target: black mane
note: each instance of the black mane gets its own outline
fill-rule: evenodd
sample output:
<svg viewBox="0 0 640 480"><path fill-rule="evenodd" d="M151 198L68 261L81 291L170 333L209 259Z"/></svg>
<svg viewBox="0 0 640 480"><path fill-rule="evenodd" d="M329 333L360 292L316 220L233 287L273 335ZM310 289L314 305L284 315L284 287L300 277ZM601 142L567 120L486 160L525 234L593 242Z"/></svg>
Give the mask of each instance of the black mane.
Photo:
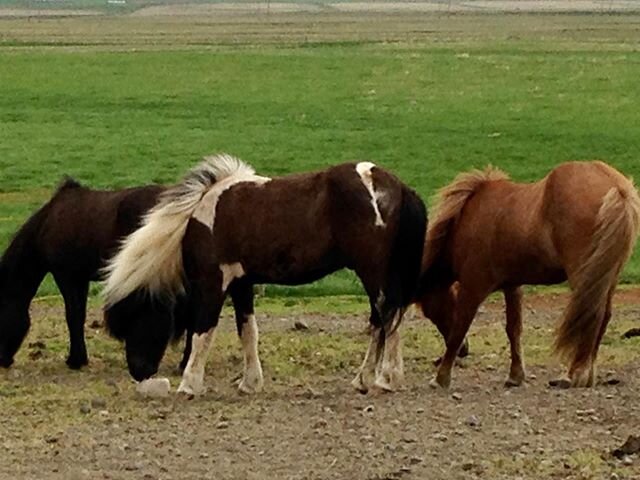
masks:
<svg viewBox="0 0 640 480"><path fill-rule="evenodd" d="M80 182L79 182L73 178L65 174L60 181L52 197L65 190L84 187Z"/></svg>

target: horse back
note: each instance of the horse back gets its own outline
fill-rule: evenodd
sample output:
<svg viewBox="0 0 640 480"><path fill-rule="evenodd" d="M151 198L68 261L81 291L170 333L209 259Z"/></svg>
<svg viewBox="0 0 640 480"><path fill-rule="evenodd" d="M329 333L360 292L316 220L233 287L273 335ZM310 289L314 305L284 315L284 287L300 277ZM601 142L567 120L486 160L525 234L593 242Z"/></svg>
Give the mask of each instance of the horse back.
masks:
<svg viewBox="0 0 640 480"><path fill-rule="evenodd" d="M559 263L551 235L552 226L545 214L547 183L544 179L533 183L517 183L506 180L490 181L480 186L465 205L452 231L449 243L450 259L455 278L475 278L480 282L492 286L489 290L501 288L504 284L555 283L562 280L562 275L558 273Z"/></svg>
<svg viewBox="0 0 640 480"><path fill-rule="evenodd" d="M94 276L104 260L116 246L119 240L137 227L143 214L153 206L163 188L159 186L148 186L118 190L94 190L79 186L60 190L54 195L46 207L43 221L38 233L37 244L51 270L74 270L90 276Z"/></svg>
<svg viewBox="0 0 640 480"><path fill-rule="evenodd" d="M204 223L192 217L183 244L185 258L192 254L207 256L199 262L210 262L212 258L219 264L241 263L245 272L252 275L253 281L297 284L311 281L344 267L354 268L359 263L370 263L384 254L398 227L397 214L401 203L402 185L395 177L379 167L363 162L341 164L321 171L274 178L266 182L245 181L225 190L215 202L215 210L208 213ZM373 197L358 171L358 165L368 181L373 185ZM213 188L208 195L215 195Z"/></svg>

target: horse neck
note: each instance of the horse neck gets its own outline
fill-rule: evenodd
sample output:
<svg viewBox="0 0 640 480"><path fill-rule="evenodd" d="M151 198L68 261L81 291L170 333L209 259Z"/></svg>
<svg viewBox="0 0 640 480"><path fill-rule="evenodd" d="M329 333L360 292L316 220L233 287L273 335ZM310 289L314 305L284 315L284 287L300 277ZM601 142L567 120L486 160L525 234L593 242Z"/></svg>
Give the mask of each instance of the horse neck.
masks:
<svg viewBox="0 0 640 480"><path fill-rule="evenodd" d="M38 229L34 227L34 216L19 230L0 260L0 294L13 302L28 303L35 295L39 286L42 281L47 270L41 255L36 246L35 235Z"/></svg>

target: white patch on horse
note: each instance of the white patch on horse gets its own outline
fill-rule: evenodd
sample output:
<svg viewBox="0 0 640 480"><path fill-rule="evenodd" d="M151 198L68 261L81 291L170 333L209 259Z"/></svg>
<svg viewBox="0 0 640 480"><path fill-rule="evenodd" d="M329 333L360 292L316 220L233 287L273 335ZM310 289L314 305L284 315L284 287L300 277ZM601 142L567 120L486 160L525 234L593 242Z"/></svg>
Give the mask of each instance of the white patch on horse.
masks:
<svg viewBox="0 0 640 480"><path fill-rule="evenodd" d="M244 393L252 393L259 392L263 386L263 376L261 364L258 351L258 342L259 334L256 319L254 315L250 315L247 321L243 324L241 332L241 339L244 355L244 370L243 377L238 386L239 390Z"/></svg>
<svg viewBox="0 0 640 480"><path fill-rule="evenodd" d="M375 164L368 162L361 162L356 165L356 170L369 194L371 198L371 204L374 210L376 218L375 223L376 226L384 227L385 223L382 218L379 207L378 202L383 195L382 193L375 190L373 183L372 173L371 171Z"/></svg>
<svg viewBox="0 0 640 480"><path fill-rule="evenodd" d="M376 367L377 363L376 348L381 329L379 328L371 328L370 341L362 364L358 371L357 375L351 383L356 390L362 393L366 393L374 382L376 374Z"/></svg>
<svg viewBox="0 0 640 480"><path fill-rule="evenodd" d="M185 393L191 395L199 395L205 392L204 383L203 385L204 370L211 346L215 337L216 329L215 326L206 332L201 334L194 333L192 337L192 350L180 384L178 388L178 393Z"/></svg>
<svg viewBox="0 0 640 480"><path fill-rule="evenodd" d="M401 311L398 311L394 317L390 326L393 333L387 336L379 370L378 369L375 384L378 388L388 391L394 391L398 389L404 381L404 367L401 344L400 329L399 323L402 317Z"/></svg>
<svg viewBox="0 0 640 480"><path fill-rule="evenodd" d="M222 291L225 292L232 281L237 278L244 276L245 272L240 262L235 263L227 264L221 264L219 268L220 268L223 277L222 282Z"/></svg>
<svg viewBox="0 0 640 480"><path fill-rule="evenodd" d="M240 174L225 178L218 182L216 182L202 198L200 203L194 212L192 217L205 225L213 232L213 228L215 221L216 210L218 202L222 194L231 187L240 183L244 183L249 182L258 185L263 185L272 179L252 174Z"/></svg>

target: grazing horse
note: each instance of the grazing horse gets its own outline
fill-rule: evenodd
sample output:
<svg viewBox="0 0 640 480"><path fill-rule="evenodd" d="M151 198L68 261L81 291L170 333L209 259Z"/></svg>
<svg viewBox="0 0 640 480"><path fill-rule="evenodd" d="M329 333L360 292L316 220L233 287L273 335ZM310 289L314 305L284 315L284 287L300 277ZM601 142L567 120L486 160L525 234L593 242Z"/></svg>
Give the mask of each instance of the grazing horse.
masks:
<svg viewBox="0 0 640 480"><path fill-rule="evenodd" d="M445 339L446 350L432 385L447 388L450 384L453 362L480 304L493 291L502 290L506 301L506 329L511 349L511 367L506 386L519 386L525 378L520 341L522 326L521 303L521 284L555 284L567 280L572 291L570 302L556 331L555 350L569 365L567 378L550 381L551 386L565 387L593 386L595 362L601 340L611 316L611 301L619 275L634 248L640 221L640 200L632 182L606 163L594 162L565 162L554 169L543 179L535 183L521 184L510 181L505 174L494 168L464 173L440 191L435 219L427 233L419 298L423 313L434 322Z"/></svg>
<svg viewBox="0 0 640 480"><path fill-rule="evenodd" d="M90 281L98 279L99 270L117 246L119 240L138 226L142 215L154 205L159 195L166 187L152 185L115 191L101 191L88 189L72 179L65 179L48 202L29 218L16 234L0 260L0 366L9 367L30 326L29 305L46 273L51 272L65 302L65 311L71 347L66 362L70 368L77 369L88 363L84 334L87 295Z"/></svg>
<svg viewBox="0 0 640 480"><path fill-rule="evenodd" d="M124 341L130 374L142 384L155 374L169 338L172 326L167 311L174 296L186 287L194 323L193 348L178 391L190 394L202 394L204 369L225 297L230 294L235 310L237 327L244 353L244 373L238 389L247 393L261 390L263 379L257 347L258 333L253 306L253 285L257 283L301 284L311 282L342 268L351 268L361 280L370 302L371 337L367 354L353 385L363 393L374 383L380 388L394 390L403 378L398 327L405 309L414 298L419 277L426 225L426 209L419 196L391 174L369 162L340 164L322 171L271 178L256 175L250 166L227 154L209 158L188 173L182 183L164 193L158 204L146 217L143 225L125 240L121 250L109 261L104 291L106 324L114 336Z"/></svg>

